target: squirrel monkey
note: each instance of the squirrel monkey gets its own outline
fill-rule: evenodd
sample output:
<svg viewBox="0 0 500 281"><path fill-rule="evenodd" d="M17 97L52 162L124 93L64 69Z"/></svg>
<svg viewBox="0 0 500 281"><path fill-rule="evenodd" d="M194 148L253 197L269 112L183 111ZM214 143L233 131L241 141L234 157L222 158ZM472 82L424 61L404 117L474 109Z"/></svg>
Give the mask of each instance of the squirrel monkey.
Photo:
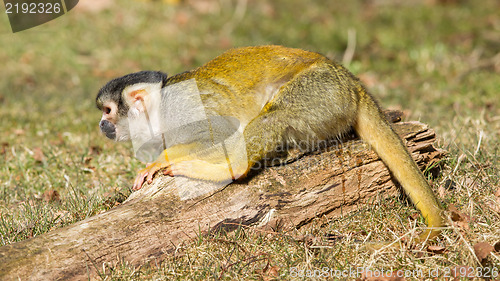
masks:
<svg viewBox="0 0 500 281"><path fill-rule="evenodd" d="M341 65L317 53L278 46L261 46L232 49L226 52L198 68L169 77L162 72L146 71L131 74L109 81L99 92L96 100L97 106L103 113L99 126L101 130L108 138L119 141L132 139L127 118L129 111L146 113L148 105L156 104L158 93L166 87L192 79L196 82L202 104L208 116L234 117L239 123L234 130L241 132L244 143L245 160L237 160L228 173L228 158L233 157L230 152L216 156L192 156L191 152L206 146L209 141L203 137L183 137L165 147L158 159L139 172L132 189L139 190L146 179L150 183L155 173L160 170L171 176L178 175L217 182L244 177L258 162L278 156L278 148L309 144L312 148L315 142L336 137L354 128L358 135L374 149L401 185L413 203L425 218L428 228L418 239L423 240L437 236L440 228L444 225L441 206L426 180L400 139L394 132L376 102L356 77ZM177 112L189 109L180 103ZM163 123L168 123L170 119L166 120L161 119ZM152 129L144 126L145 132Z"/></svg>

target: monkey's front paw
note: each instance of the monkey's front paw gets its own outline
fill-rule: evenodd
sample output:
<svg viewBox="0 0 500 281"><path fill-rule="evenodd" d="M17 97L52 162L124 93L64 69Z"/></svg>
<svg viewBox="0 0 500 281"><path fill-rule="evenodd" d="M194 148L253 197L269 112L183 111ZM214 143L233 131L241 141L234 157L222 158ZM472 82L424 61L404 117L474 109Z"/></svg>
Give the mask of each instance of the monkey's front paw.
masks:
<svg viewBox="0 0 500 281"><path fill-rule="evenodd" d="M140 170L136 178L135 179L134 184L132 188L133 190L137 190L141 189L142 186L145 181L149 182L147 183L152 183L153 178L156 173L160 170L164 169L163 174L173 176L172 170L170 165L166 163L156 162L154 162L149 164L144 169Z"/></svg>

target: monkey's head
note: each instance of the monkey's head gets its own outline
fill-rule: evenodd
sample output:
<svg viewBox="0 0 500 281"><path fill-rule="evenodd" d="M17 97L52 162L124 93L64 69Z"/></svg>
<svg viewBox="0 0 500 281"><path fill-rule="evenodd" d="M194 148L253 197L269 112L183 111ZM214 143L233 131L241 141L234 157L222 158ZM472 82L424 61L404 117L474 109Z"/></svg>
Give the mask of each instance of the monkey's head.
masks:
<svg viewBox="0 0 500 281"><path fill-rule="evenodd" d="M163 88L167 78L165 73L154 71L143 71L139 72L133 73L112 80L100 89L97 96L96 101L97 108L103 112L102 117L99 124L100 130L109 138L116 141L122 141L131 140L128 122L129 110L132 115L144 112L146 105L151 103L151 93L159 91Z"/></svg>

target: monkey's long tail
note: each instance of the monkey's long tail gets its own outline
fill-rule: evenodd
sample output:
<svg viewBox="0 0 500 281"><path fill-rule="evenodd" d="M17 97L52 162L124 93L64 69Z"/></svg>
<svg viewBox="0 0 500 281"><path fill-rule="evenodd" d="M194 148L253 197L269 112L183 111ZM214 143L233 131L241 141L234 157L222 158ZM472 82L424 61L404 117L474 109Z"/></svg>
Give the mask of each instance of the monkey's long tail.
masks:
<svg viewBox="0 0 500 281"><path fill-rule="evenodd" d="M424 176L412 158L401 140L393 130L378 106L371 96L364 90L360 95L360 99L358 107L358 118L354 126L355 129L363 140L367 142L376 152L402 186L406 193L425 219L428 228L419 236L418 241L424 241L436 237L440 232L440 228L444 226L444 221L442 215L442 208Z"/></svg>

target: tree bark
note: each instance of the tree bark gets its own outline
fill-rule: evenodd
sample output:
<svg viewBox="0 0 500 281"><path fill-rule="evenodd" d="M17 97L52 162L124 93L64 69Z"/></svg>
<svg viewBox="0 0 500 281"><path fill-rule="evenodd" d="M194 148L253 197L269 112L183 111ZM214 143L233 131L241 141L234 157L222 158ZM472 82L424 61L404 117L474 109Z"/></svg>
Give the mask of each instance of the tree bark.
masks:
<svg viewBox="0 0 500 281"><path fill-rule="evenodd" d="M135 192L122 204L106 212L45 234L0 248L0 280L82 280L98 274L96 269L103 270L103 264L112 264L122 261L137 265L156 259L161 259L167 256L181 243L199 235L222 227L229 231L236 228L238 224L273 227L277 225L298 228L321 216L333 218L349 212L377 196L386 197L396 195L400 192L387 169L375 153L360 140L351 138L340 145L324 148L283 166L270 167L254 173L244 180L235 182L221 189L211 183L178 177L157 176L153 183ZM433 166L445 155L445 151L434 148L435 132L417 121L393 124L394 129L404 140L413 157L421 169ZM398 120L400 115L394 113L387 118Z"/></svg>

